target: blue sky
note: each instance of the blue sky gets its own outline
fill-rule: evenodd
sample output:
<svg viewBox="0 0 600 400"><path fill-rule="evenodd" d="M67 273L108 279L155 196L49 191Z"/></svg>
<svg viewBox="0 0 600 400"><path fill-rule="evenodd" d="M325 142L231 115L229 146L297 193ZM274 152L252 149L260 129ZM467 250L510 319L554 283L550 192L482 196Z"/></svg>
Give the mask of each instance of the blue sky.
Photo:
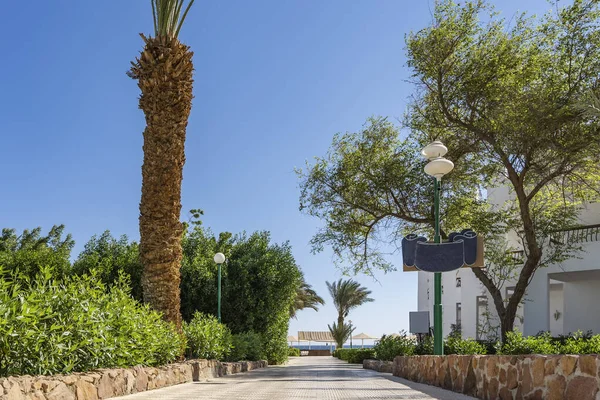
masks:
<svg viewBox="0 0 600 400"><path fill-rule="evenodd" d="M204 222L215 231L270 230L275 241L291 241L296 259L310 282L329 303L318 312L304 311L289 325L292 335L299 330L326 330L336 315L324 282L340 278L329 251L312 256L308 242L321 222L298 213L298 183L293 169L315 156L324 155L335 132L358 130L369 115L402 116L413 87L406 81L409 75L404 56L404 35L430 23L433 0L330 0L248 1L200 0L195 3L180 36L195 51L195 97L188 128L183 188L183 210L202 208L205 212ZM0 226L22 229L63 223L76 240L76 255L92 235L107 230L138 239L138 209L141 180L143 114L137 107L138 87L125 73L143 45L138 33L151 33L152 21L149 1L104 0L100 2L64 0L6 3L0 35L11 40L3 48L3 61L0 65L0 167L3 172ZM363 276L355 278L372 290L376 301L354 311L350 316L358 330L374 335L408 329L408 312L416 308L416 274L397 272L377 276L378 282ZM551 8L546 0L498 0L494 2L508 19L518 10L540 13Z"/></svg>

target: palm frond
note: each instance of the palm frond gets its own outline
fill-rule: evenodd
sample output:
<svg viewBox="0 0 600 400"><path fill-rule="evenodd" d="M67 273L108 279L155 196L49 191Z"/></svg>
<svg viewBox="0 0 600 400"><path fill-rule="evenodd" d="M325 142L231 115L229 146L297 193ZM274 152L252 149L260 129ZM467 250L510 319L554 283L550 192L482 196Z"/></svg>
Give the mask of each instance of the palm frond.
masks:
<svg viewBox="0 0 600 400"><path fill-rule="evenodd" d="M177 38L188 13L195 0L190 0L182 16L181 12L183 8L185 0L151 0L155 35L158 37L166 37L170 39Z"/></svg>
<svg viewBox="0 0 600 400"><path fill-rule="evenodd" d="M353 329L352 325L348 324L343 324L339 325L334 321L333 324L328 326L330 332L333 338L336 342L337 348L343 348L343 344L349 339L352 333Z"/></svg>

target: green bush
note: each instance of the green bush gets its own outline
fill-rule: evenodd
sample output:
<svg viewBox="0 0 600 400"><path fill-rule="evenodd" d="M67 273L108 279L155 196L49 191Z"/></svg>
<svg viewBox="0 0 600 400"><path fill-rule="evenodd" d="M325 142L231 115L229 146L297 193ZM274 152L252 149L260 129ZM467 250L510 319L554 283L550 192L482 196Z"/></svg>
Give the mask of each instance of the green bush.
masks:
<svg viewBox="0 0 600 400"><path fill-rule="evenodd" d="M186 354L190 358L212 359L223 360L229 355L232 347L232 336L230 330L223 324L218 322L217 318L211 315L206 315L199 312L195 312L189 324L184 322L183 327L187 342Z"/></svg>
<svg viewBox="0 0 600 400"><path fill-rule="evenodd" d="M263 341L260 334L253 332L248 332L240 334L236 334L232 336L232 348L231 352L227 358L230 361L242 361L240 360L255 361L265 359L265 356L263 348Z"/></svg>
<svg viewBox="0 0 600 400"><path fill-rule="evenodd" d="M375 349L337 349L333 352L333 356L342 360L352 363L362 364L364 359L375 359Z"/></svg>
<svg viewBox="0 0 600 400"><path fill-rule="evenodd" d="M498 343L497 348L498 354L508 354L512 355L527 354L600 354L600 335L593 335L589 331L586 335L580 331L576 333L554 338L547 332L541 332L534 336L524 337L520 331L508 332L506 343L502 344Z"/></svg>
<svg viewBox="0 0 600 400"><path fill-rule="evenodd" d="M451 335L446 339L444 349L444 354L471 355L483 355L487 354L487 348L473 339L462 339L459 333L455 335Z"/></svg>
<svg viewBox="0 0 600 400"><path fill-rule="evenodd" d="M53 280L51 268L42 268L40 274L32 280L22 277L16 277L0 270L0 358L0 376L69 373L99 368L126 367L137 365L161 365L174 361L182 354L184 341L169 324L163 321L159 314L140 304L130 297L128 280L122 275L109 290L93 275L67 278L62 281Z"/></svg>
<svg viewBox="0 0 600 400"><path fill-rule="evenodd" d="M348 357L347 362L355 364L362 364L365 359L375 359L375 349L353 349L348 353Z"/></svg>
<svg viewBox="0 0 600 400"><path fill-rule="evenodd" d="M426 336L416 345L415 350L415 355L432 355L434 351L434 340L432 336Z"/></svg>
<svg viewBox="0 0 600 400"><path fill-rule="evenodd" d="M507 333L505 344L497 344L497 354L513 355L530 354L559 354L561 345L556 342L547 331L535 336L524 337L521 332L516 330Z"/></svg>
<svg viewBox="0 0 600 400"><path fill-rule="evenodd" d="M585 335L579 331L574 334L566 339L564 343L561 347L561 354L600 354L600 335L595 335L593 336L589 335Z"/></svg>
<svg viewBox="0 0 600 400"><path fill-rule="evenodd" d="M414 339L408 337L406 332L402 331L399 336L392 336L384 335L374 347L375 355L378 360L388 361L392 361L396 356L413 355L415 351L416 344Z"/></svg>
<svg viewBox="0 0 600 400"><path fill-rule="evenodd" d="M288 356L291 357L298 357L301 355L300 350L300 349L292 347L289 347L288 352Z"/></svg>

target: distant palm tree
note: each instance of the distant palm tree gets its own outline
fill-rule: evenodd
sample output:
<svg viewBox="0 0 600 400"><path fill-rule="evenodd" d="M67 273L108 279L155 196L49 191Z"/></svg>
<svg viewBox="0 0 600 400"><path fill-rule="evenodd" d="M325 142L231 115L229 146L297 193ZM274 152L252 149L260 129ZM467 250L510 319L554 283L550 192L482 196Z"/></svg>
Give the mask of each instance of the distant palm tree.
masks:
<svg viewBox="0 0 600 400"><path fill-rule="evenodd" d="M348 315L351 310L365 303L374 301L374 299L368 297L372 292L366 288L361 286L358 282L351 280L346 280L340 279L339 281L331 283L327 282L326 283L333 300L335 306L338 312L338 318L337 327L344 327L344 320Z"/></svg>
<svg viewBox="0 0 600 400"><path fill-rule="evenodd" d="M141 93L139 104L145 115L146 127L144 131L141 198L139 223L140 237L140 257L143 267L142 284L144 301L160 312L181 331L180 296L180 265L182 258L181 242L183 227L180 220L182 171L185 161L184 147L187 125L192 103L193 70L192 51L178 40L179 31L194 0L189 0L188 6L184 8L184 0L151 0L155 37L141 36L145 44L144 49L132 65L128 75L137 80Z"/></svg>
<svg viewBox="0 0 600 400"><path fill-rule="evenodd" d="M297 311L302 310L306 308L310 308L318 312L318 305L324 305L325 303L324 299L318 295L311 285L306 282L304 277L302 275L300 283L296 291L296 296L293 303L290 307L290 318L296 318Z"/></svg>
<svg viewBox="0 0 600 400"><path fill-rule="evenodd" d="M332 336L336 343L336 349L342 349L344 344L349 338L353 331L353 327L349 324L343 324L339 325L334 322L333 325L328 325L329 330Z"/></svg>

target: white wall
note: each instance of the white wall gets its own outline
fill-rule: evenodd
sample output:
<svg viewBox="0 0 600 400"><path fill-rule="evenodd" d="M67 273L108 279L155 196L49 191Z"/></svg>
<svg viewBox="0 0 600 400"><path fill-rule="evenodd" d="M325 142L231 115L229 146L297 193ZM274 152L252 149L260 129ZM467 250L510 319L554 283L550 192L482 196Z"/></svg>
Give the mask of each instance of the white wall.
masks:
<svg viewBox="0 0 600 400"><path fill-rule="evenodd" d="M575 332L579 330L585 332L590 329L596 334L600 333L600 280L585 281L565 282L564 287L565 310L564 311L564 333Z"/></svg>
<svg viewBox="0 0 600 400"><path fill-rule="evenodd" d="M567 333L563 331L564 311L564 289L562 281L561 283L555 283L551 284L549 292L549 321L550 331L553 336L557 336ZM557 310L560 314L559 318L558 320L554 317Z"/></svg>

